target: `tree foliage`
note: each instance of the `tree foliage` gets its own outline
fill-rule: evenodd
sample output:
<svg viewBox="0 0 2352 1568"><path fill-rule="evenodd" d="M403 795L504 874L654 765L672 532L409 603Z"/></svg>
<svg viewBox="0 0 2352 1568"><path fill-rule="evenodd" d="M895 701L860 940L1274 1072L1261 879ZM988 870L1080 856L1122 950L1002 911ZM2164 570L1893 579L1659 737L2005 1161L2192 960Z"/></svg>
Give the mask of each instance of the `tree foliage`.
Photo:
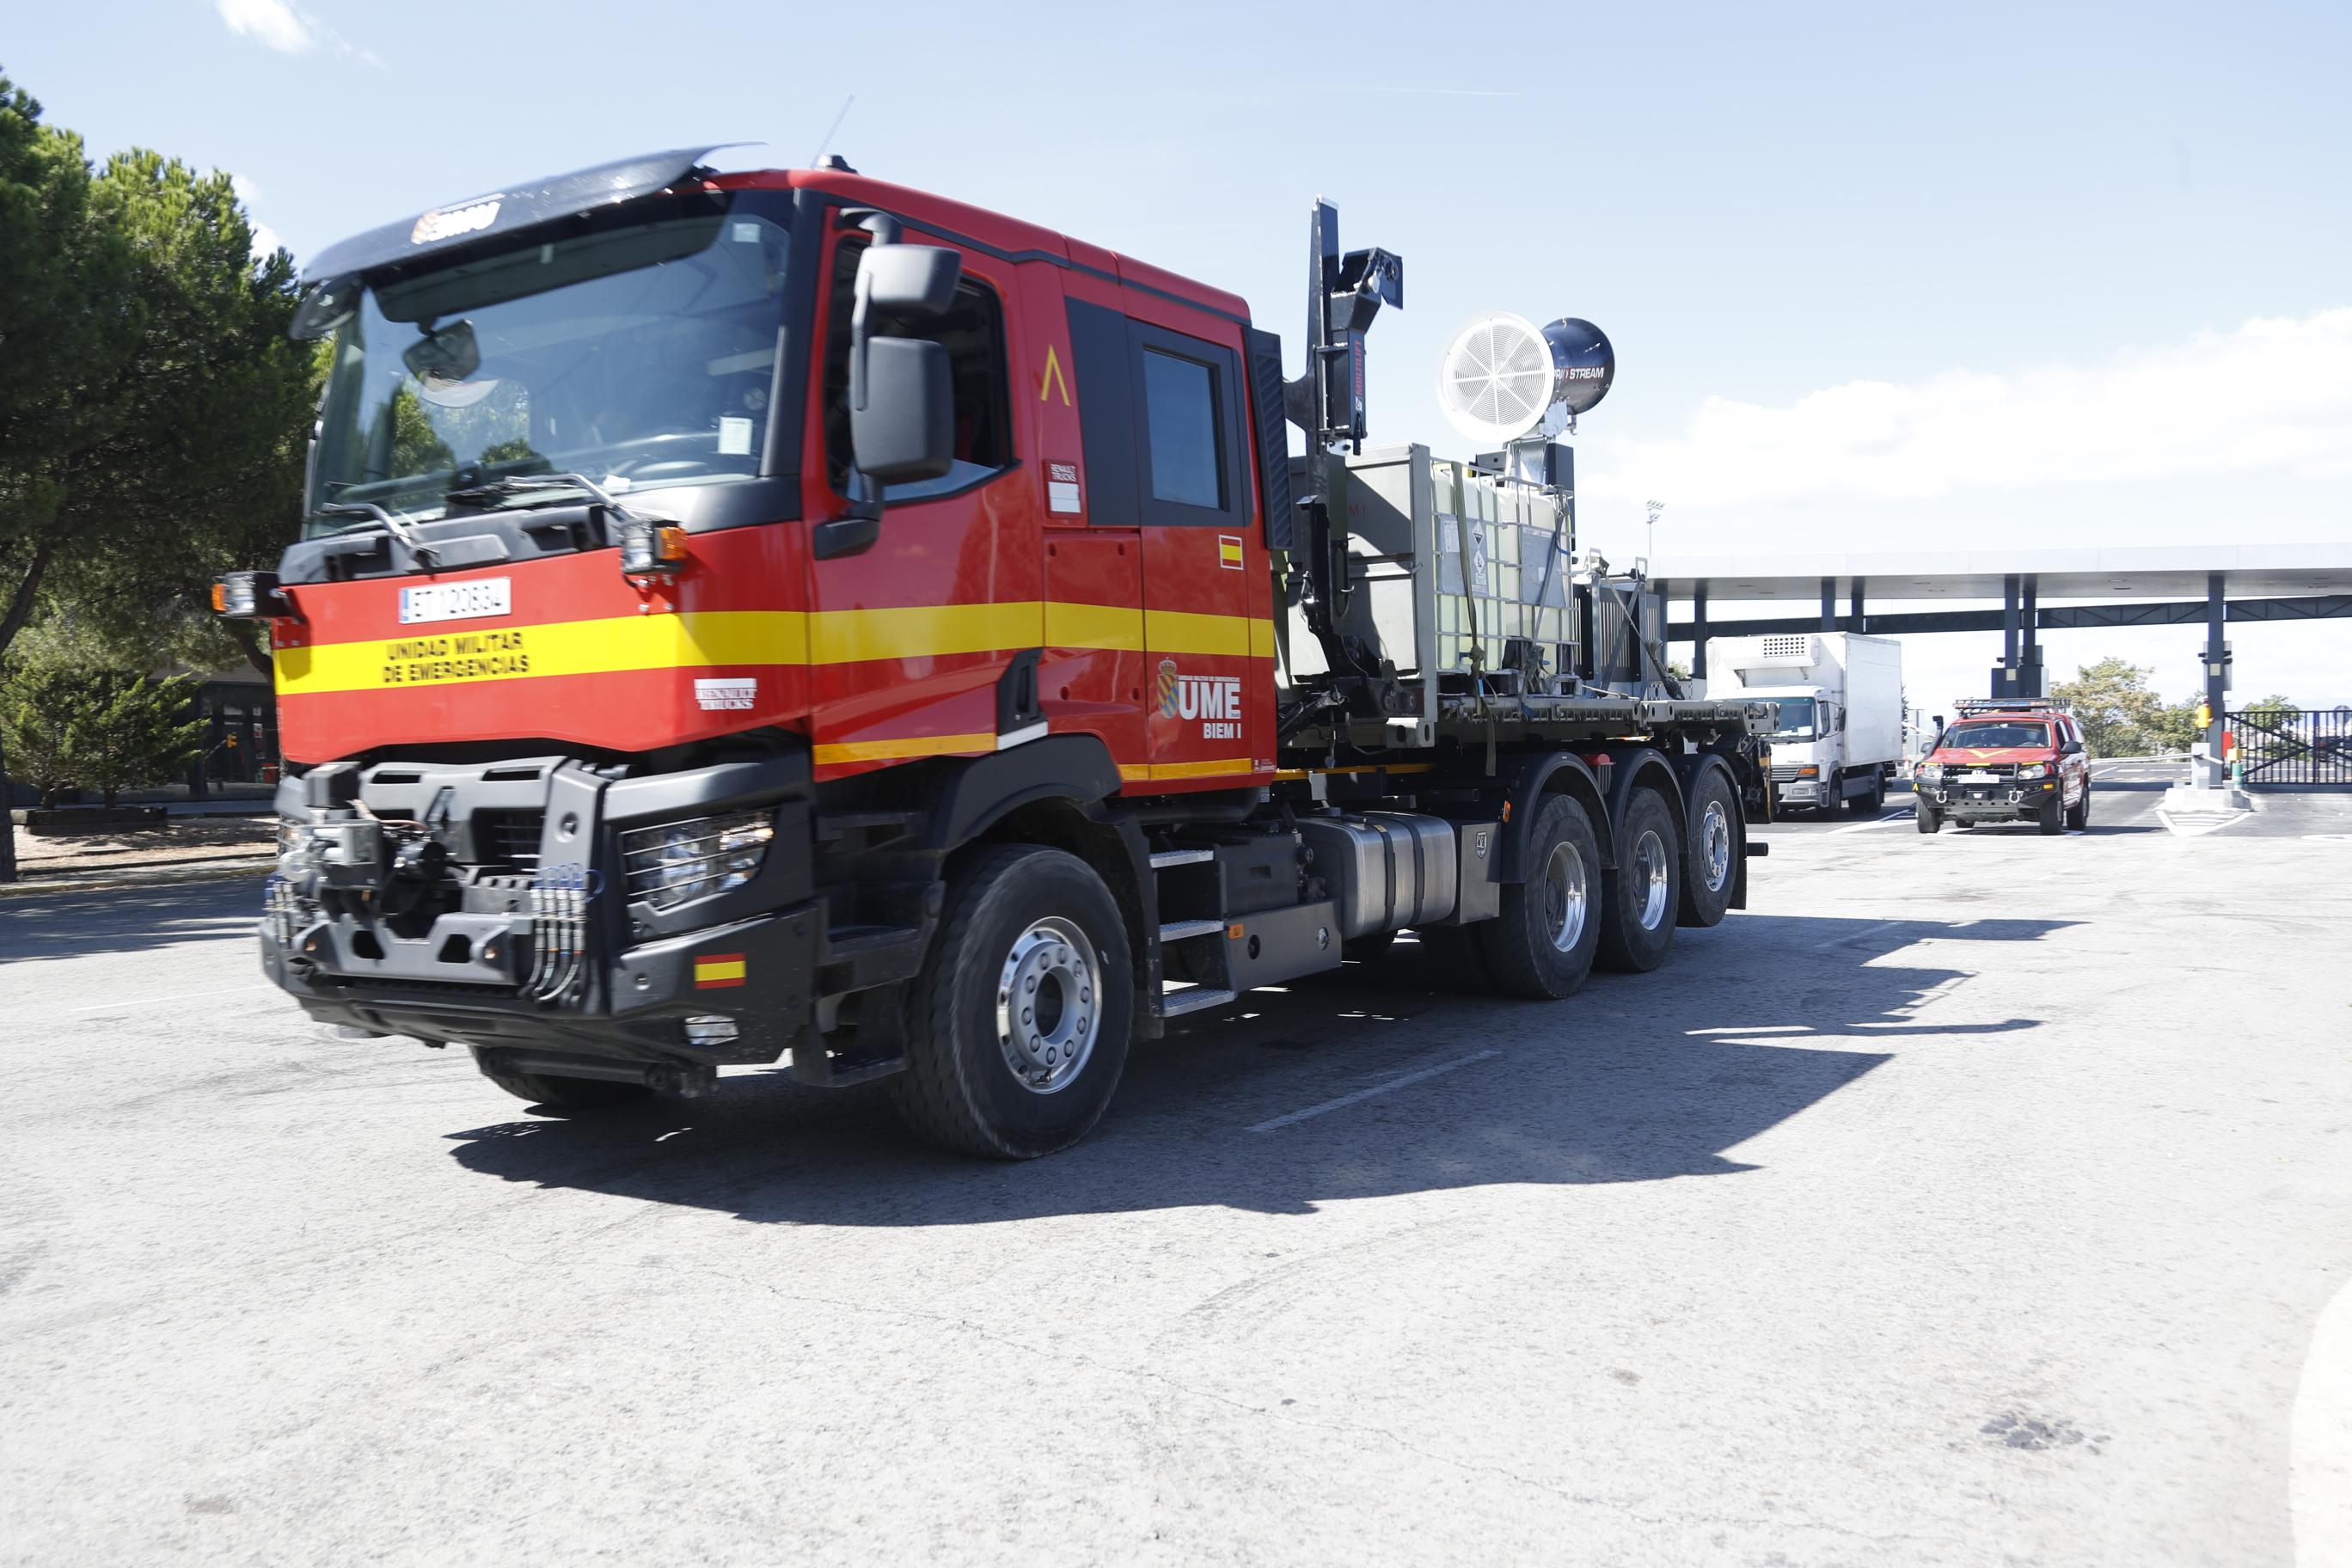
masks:
<svg viewBox="0 0 2352 1568"><path fill-rule="evenodd" d="M0 655L46 597L75 605L93 625L151 633L159 618L175 620L220 663L239 651L197 608L205 584L221 570L272 560L299 521L302 440L315 390L311 352L285 336L297 300L293 261L283 250L256 263L250 226L225 173L204 174L154 152L131 150L93 167L77 136L43 122L38 103L0 76L0 358L9 368L0 379Z"/></svg>
<svg viewBox="0 0 2352 1568"><path fill-rule="evenodd" d="M2111 657L2078 669L2077 680L2055 684L2052 696L2071 709L2083 729L2087 751L2094 757L2141 756L2185 750L2195 737L2194 703L2168 705L2148 685L2154 668L2136 665L2121 658Z"/></svg>
<svg viewBox="0 0 2352 1568"><path fill-rule="evenodd" d="M151 679L147 666L110 658L105 644L68 625L47 620L23 636L0 672L0 739L18 773L39 790L46 805L68 788L98 790L110 805L121 790L168 783L202 756L202 724L192 714L199 676Z"/></svg>

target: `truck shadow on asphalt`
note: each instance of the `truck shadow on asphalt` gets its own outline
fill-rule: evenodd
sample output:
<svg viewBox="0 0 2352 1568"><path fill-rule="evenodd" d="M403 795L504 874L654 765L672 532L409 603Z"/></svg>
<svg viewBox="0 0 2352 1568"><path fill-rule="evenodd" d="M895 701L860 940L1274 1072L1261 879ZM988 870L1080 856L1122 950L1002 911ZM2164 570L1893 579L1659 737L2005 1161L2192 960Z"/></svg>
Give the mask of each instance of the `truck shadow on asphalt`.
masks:
<svg viewBox="0 0 2352 1568"><path fill-rule="evenodd" d="M840 1093L805 1089L780 1070L725 1078L717 1094L575 1120L534 1116L449 1132L460 1165L497 1179L718 1210L751 1221L810 1225L924 1226L1206 1205L1304 1215L1328 1201L1503 1184L1606 1184L1754 1170L1727 1152L1855 1082L1906 1044L1938 1049L2040 1026L2032 1017L1925 1022L1913 1010L1966 984L1973 970L1875 963L1916 942L2032 942L2073 921L2026 920L1883 921L1755 915L1678 937L1680 959L1646 976L1599 975L1572 1001L1546 1005L1454 994L1408 941L1384 960L1283 990L1252 993L1224 1016L1186 1021L1165 1040L1138 1045L1112 1109L1089 1141L1060 1155L1022 1165L961 1159L921 1146L900 1130L878 1085ZM1263 1125L1433 1067L1443 1071L1303 1119Z"/></svg>
<svg viewBox="0 0 2352 1568"><path fill-rule="evenodd" d="M16 894L0 900L0 963L145 952L252 934L261 915L263 878L256 877L171 887L87 893ZM258 957L248 952L255 975L258 975Z"/></svg>

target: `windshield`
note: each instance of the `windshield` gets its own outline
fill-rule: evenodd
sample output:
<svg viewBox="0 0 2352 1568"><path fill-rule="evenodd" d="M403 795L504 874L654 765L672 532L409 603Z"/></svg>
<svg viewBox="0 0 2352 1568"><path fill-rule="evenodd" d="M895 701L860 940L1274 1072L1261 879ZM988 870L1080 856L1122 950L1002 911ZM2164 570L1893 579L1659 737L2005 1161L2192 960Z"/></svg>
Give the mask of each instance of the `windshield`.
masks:
<svg viewBox="0 0 2352 1568"><path fill-rule="evenodd" d="M1938 745L1943 748L1987 750L1999 749L2048 749L2051 745L2048 725L2032 721L1991 721L1957 723L1945 731Z"/></svg>
<svg viewBox="0 0 2352 1568"><path fill-rule="evenodd" d="M1774 739L1797 740L1814 738L1817 719L1815 700L1802 698L1778 698L1780 728L1773 732Z"/></svg>
<svg viewBox="0 0 2352 1568"><path fill-rule="evenodd" d="M335 336L311 481L310 506L369 503L408 521L443 516L451 491L529 474L576 471L610 490L741 479L760 473L774 380L788 236L759 194L666 197L573 219L558 240L526 243L371 284ZM311 523L313 535L367 524L365 518L329 515Z"/></svg>

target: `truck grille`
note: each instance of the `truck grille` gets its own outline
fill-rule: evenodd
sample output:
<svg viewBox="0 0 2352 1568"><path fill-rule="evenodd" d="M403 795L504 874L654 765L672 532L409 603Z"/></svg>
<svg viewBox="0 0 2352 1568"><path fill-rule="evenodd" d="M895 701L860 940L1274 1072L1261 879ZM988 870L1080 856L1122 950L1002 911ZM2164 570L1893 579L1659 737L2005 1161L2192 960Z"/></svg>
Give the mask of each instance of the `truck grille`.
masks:
<svg viewBox="0 0 2352 1568"><path fill-rule="evenodd" d="M525 871L534 870L538 865L544 811L533 809L477 812L473 819L475 847L484 864Z"/></svg>

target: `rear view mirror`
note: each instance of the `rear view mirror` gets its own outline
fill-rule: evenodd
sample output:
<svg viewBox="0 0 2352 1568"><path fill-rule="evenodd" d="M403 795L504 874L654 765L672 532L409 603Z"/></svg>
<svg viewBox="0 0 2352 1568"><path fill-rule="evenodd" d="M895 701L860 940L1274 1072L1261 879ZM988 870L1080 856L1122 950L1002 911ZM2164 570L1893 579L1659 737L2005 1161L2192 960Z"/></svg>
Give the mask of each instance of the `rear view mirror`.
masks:
<svg viewBox="0 0 2352 1568"><path fill-rule="evenodd" d="M866 346L865 400L851 409L851 433L855 467L884 486L940 477L950 470L953 451L954 416L949 355L944 345L922 339L875 337Z"/></svg>
<svg viewBox="0 0 2352 1568"><path fill-rule="evenodd" d="M424 326L421 336L404 350L401 358L411 374L423 383L445 385L467 381L480 366L481 355L471 321L463 320L444 327Z"/></svg>
<svg viewBox="0 0 2352 1568"><path fill-rule="evenodd" d="M919 321L942 315L951 306L961 277L961 257L954 251L937 247L898 243L869 245L859 258L856 280L857 300L872 311L886 316Z"/></svg>
<svg viewBox="0 0 2352 1568"><path fill-rule="evenodd" d="M2084 749L2082 742L2070 739L2063 742L2060 750L2062 755L2073 755L2081 754Z"/></svg>

